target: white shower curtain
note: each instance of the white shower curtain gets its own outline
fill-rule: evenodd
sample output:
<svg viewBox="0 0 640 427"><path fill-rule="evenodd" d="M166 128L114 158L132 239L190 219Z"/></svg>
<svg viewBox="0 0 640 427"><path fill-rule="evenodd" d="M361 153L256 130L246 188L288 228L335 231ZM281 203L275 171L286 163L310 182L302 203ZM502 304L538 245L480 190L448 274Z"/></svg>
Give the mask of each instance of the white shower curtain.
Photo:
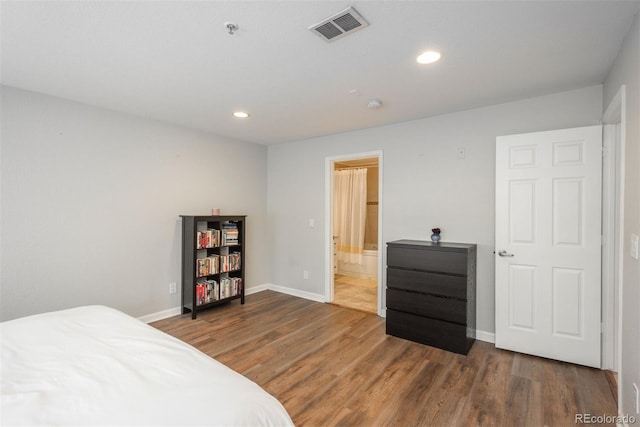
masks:
<svg viewBox="0 0 640 427"><path fill-rule="evenodd" d="M365 232L367 191L367 168L357 169L338 170L334 171L334 209L333 214L334 234L338 236L337 253L338 260L350 263L362 264Z"/></svg>

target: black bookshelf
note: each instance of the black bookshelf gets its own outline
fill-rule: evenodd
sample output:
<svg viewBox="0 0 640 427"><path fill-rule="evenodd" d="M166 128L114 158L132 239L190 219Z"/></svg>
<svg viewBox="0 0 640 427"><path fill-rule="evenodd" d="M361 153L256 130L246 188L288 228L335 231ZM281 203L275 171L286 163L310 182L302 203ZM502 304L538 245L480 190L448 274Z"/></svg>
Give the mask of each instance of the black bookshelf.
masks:
<svg viewBox="0 0 640 427"><path fill-rule="evenodd" d="M244 304L245 300L245 229L246 215L206 216L195 216L181 215L182 221L182 314L191 313L193 319L197 318L197 313L203 310L238 299Z"/></svg>

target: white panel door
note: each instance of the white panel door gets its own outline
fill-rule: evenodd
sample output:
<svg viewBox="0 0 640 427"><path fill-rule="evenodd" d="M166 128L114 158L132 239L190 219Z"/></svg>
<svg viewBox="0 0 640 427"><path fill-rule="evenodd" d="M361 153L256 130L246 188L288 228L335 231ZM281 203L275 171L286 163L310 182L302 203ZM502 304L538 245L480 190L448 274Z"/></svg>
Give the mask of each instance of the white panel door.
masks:
<svg viewBox="0 0 640 427"><path fill-rule="evenodd" d="M601 222L602 134L601 125L579 128L498 137L496 143L496 346L505 349L600 368L601 256Z"/></svg>

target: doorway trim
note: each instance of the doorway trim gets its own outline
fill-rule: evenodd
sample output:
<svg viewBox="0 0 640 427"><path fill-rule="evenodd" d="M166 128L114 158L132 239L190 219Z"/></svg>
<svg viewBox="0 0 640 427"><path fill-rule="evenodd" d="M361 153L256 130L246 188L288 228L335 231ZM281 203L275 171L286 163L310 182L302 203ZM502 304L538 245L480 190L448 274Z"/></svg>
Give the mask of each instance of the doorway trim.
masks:
<svg viewBox="0 0 640 427"><path fill-rule="evenodd" d="M332 264L333 256L333 173L335 162L353 160L368 157L378 157L378 225L377 284L378 292L377 303L377 312L378 316L385 317L384 303L383 299L384 295L383 254L384 253L382 220L383 212L383 150L372 151L348 154L336 156L330 156L325 158L325 225L326 223L325 233L325 302L332 302L334 297L333 274Z"/></svg>
<svg viewBox="0 0 640 427"><path fill-rule="evenodd" d="M603 206L603 299L602 352L603 358L602 369L618 371L618 402L620 407L622 402L620 385L623 374L621 365L622 321L622 309L623 293L622 284L624 244L624 199L626 104L626 86L622 85L608 106L602 118L604 137L604 163L607 173L603 173ZM616 233L614 223L618 221L618 233ZM616 192L616 184L620 185ZM618 211L616 216L616 207Z"/></svg>

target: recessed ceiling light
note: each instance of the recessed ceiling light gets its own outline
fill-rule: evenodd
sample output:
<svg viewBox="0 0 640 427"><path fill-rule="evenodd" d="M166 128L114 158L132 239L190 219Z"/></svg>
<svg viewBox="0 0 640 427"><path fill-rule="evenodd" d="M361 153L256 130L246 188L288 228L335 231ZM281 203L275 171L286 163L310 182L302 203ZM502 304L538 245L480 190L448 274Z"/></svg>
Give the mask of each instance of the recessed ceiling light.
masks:
<svg viewBox="0 0 640 427"><path fill-rule="evenodd" d="M416 58L417 62L421 64L428 64L433 63L437 61L441 58L441 54L439 52L433 51L426 51L420 55Z"/></svg>
<svg viewBox="0 0 640 427"><path fill-rule="evenodd" d="M237 118L248 118L249 116L249 114L245 112L241 111L237 111L233 113L233 116Z"/></svg>

